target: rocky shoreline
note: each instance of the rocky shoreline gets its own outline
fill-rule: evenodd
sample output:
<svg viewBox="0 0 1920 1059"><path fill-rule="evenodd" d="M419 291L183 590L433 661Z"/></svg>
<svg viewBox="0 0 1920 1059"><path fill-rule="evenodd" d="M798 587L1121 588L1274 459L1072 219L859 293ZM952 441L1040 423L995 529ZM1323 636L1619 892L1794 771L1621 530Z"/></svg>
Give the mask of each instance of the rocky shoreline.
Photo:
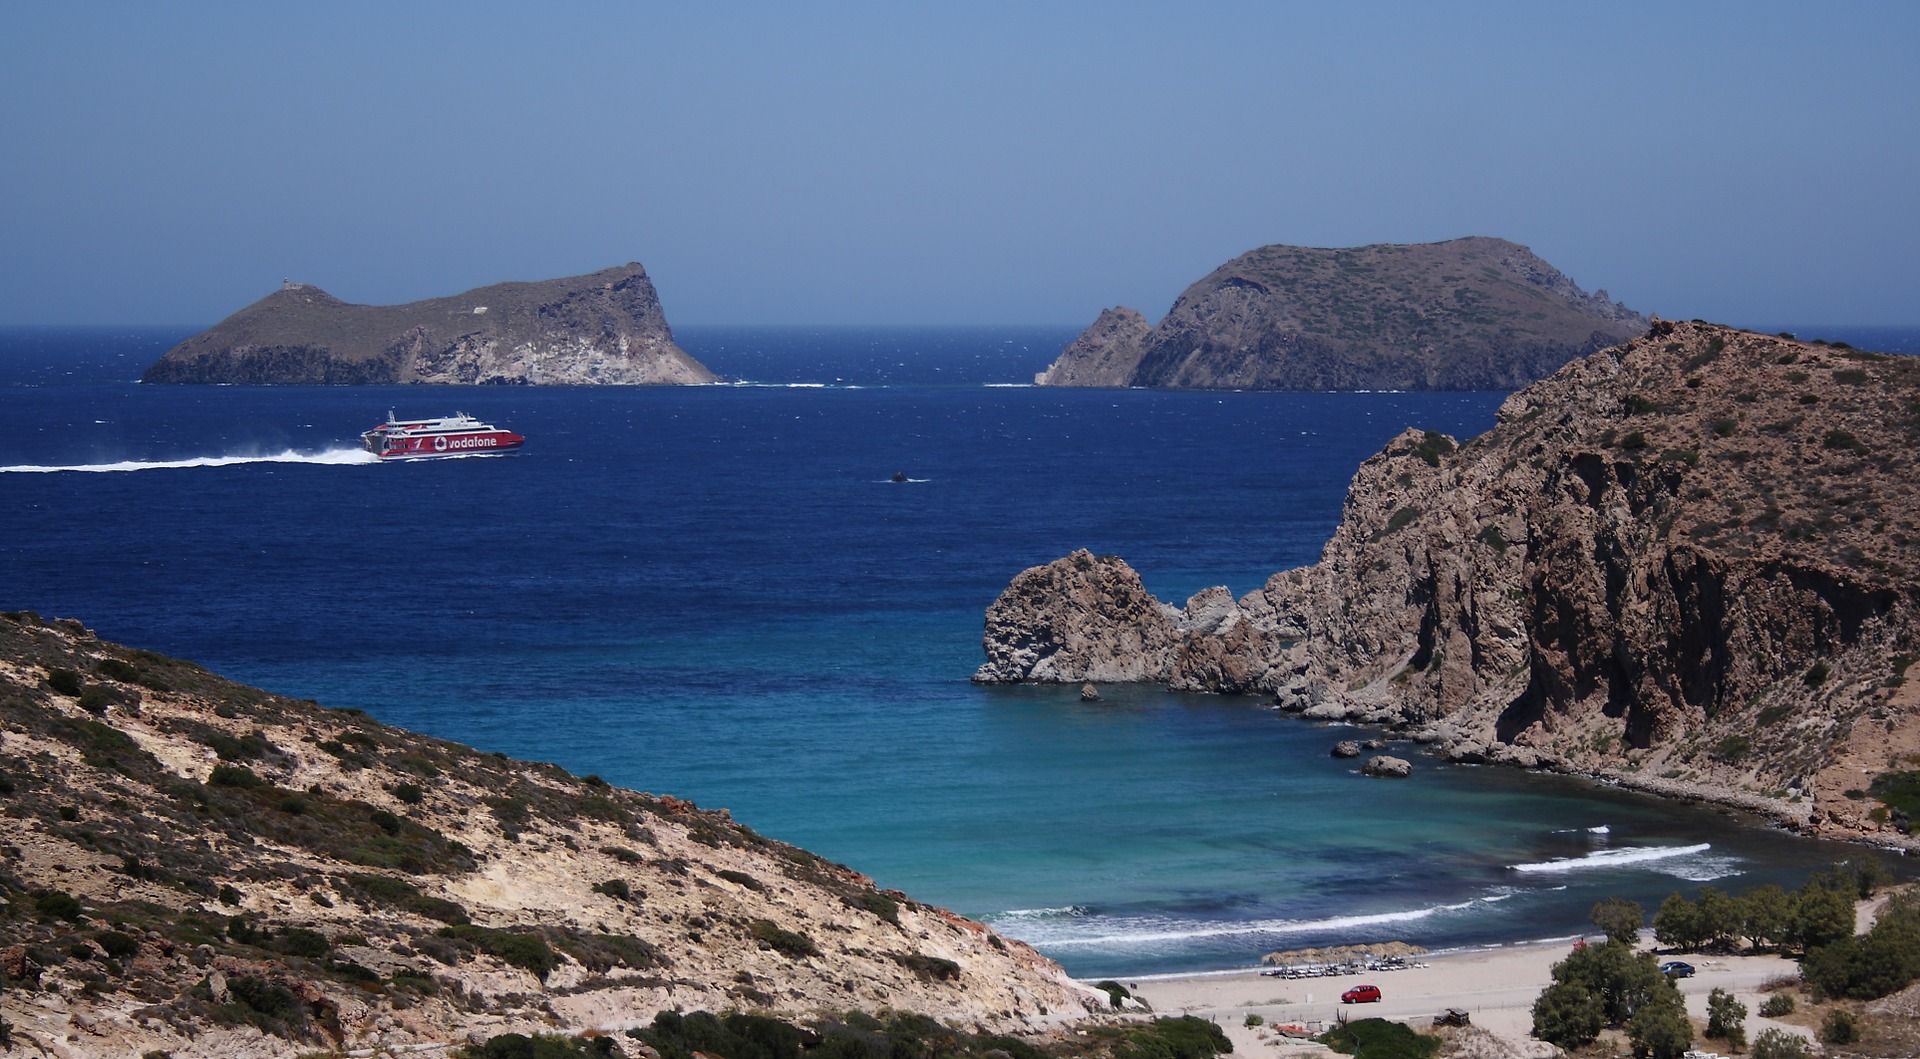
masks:
<svg viewBox="0 0 1920 1059"><path fill-rule="evenodd" d="M1466 441L1410 428L1357 469L1339 525L1316 565L1281 572L1244 597L1209 588L1178 606L1153 598L1123 559L1081 551L1019 574L986 612L980 682L1143 681L1183 690L1269 694L1279 707L1314 719L1363 721L1418 735L1452 760L1540 768L1757 811L1807 833L1910 845L1903 817L1871 792L1920 766L1920 690L1906 672L1920 654L1920 497L1920 362L1704 324L1659 321L1640 338L1589 356L1506 399L1492 432Z"/></svg>

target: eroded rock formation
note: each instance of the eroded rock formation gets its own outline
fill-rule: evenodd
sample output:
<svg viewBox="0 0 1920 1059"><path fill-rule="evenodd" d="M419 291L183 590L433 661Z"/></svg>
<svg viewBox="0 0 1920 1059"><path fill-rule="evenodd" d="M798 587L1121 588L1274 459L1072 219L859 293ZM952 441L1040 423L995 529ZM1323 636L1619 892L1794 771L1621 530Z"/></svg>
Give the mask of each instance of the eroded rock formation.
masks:
<svg viewBox="0 0 1920 1059"><path fill-rule="evenodd" d="M1153 599L1123 560L1080 553L1022 573L989 610L981 681L1077 681L1094 672L1197 690L1270 693L1287 710L1410 727L1454 757L1603 774L1640 787L1749 805L1822 830L1883 831L1866 791L1877 774L1912 767L1904 756L1920 750L1920 696L1904 676L1920 647L1915 601L1920 591L1920 362L1695 323L1658 322L1646 335L1582 359L1506 400L1493 430L1468 442L1408 429L1357 470L1339 526L1316 565L1280 573L1240 600L1211 588L1176 608Z"/></svg>
<svg viewBox="0 0 1920 1059"><path fill-rule="evenodd" d="M538 282L497 284L450 297L392 306L353 305L312 286L291 283L168 351L142 378L149 383L341 384L425 383L460 384L691 384L715 382L715 376L676 345L654 289L642 265L632 263L587 275Z"/></svg>
<svg viewBox="0 0 1920 1059"><path fill-rule="evenodd" d="M1472 237L1437 243L1329 249L1273 245L1239 256L1187 288L1157 327L1128 307L1109 308L1038 377L1039 385L1281 389L1512 389L1543 377L1572 359L1644 331L1648 320L1600 292L1590 294L1525 247L1500 239Z"/></svg>

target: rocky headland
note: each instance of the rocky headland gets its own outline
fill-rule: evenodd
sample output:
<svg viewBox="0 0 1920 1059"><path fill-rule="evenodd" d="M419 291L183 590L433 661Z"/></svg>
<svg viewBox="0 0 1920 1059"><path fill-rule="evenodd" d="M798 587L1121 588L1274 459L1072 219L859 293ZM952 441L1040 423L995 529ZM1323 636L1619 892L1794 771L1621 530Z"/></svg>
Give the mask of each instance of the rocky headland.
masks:
<svg viewBox="0 0 1920 1059"><path fill-rule="evenodd" d="M1019 1032L1108 1007L1108 996L1082 988L1028 946L736 824L727 814L386 727L355 710L331 710L229 682L193 664L104 642L79 624L13 612L0 624L0 1030L16 1052L67 1057L399 1054L517 1033L616 1034L672 1011L746 1012L796 1019L825 1012L917 1011L969 1028Z"/></svg>
<svg viewBox="0 0 1920 1059"><path fill-rule="evenodd" d="M311 285L291 283L172 348L143 375L143 383L317 384L694 384L715 382L715 376L676 345L653 286L641 264L631 263L587 275L536 282L501 283L452 296L393 306L350 305Z"/></svg>
<svg viewBox="0 0 1920 1059"><path fill-rule="evenodd" d="M1186 289L1159 325L1150 326L1139 312L1122 306L1107 310L1035 379L1040 385L1309 390L1376 389L1513 389L1544 377L1574 358L1641 334L1649 321L1600 292L1590 294L1525 247L1495 238L1471 237L1430 244L1385 244L1336 249L1276 245L1261 247L1232 260Z"/></svg>
<svg viewBox="0 0 1920 1059"><path fill-rule="evenodd" d="M1560 769L1665 794L1746 806L1807 830L1905 843L1911 790L1920 790L1920 689L1907 673L1920 648L1920 362L1706 324L1657 321L1643 336L1583 358L1505 400L1492 431L1467 441L1410 428L1358 468L1337 529L1315 565L1282 572L1239 600L1214 587L1177 606L1153 598L1123 559L1080 552L1019 574L987 612L981 682L1139 680L1196 690L1268 694L1284 710L1399 727L1452 759Z"/></svg>

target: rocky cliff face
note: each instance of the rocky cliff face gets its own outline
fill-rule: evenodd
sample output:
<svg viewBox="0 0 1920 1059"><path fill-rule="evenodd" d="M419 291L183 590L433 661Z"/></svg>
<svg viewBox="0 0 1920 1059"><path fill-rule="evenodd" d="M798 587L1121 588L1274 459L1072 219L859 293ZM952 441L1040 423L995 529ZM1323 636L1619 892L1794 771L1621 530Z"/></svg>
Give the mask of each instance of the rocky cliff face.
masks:
<svg viewBox="0 0 1920 1059"><path fill-rule="evenodd" d="M792 1015L890 1008L1015 1030L1107 1005L1025 945L736 824L725 814L388 728L354 711L333 711L230 683L192 665L101 641L76 623L0 615L0 1000L16 1049L56 1056L284 1056L481 1040L499 1033L620 1031L668 1010L743 1010Z"/></svg>
<svg viewBox="0 0 1920 1059"><path fill-rule="evenodd" d="M1890 835L1896 825L1869 795L1874 777L1920 764L1920 696L1905 674L1920 649L1920 501L1920 359L1892 358L1707 325L1658 323L1644 336L1576 362L1504 402L1494 431L1467 442L1409 429L1359 468L1339 526L1317 565L1280 573L1238 601L1212 588L1175 609L1150 598L1124 561L1081 553L1020 574L989 610L982 681L1120 679L1123 673L1185 689L1271 693L1282 707L1315 716L1356 718L1419 729L1453 755L1604 775L1641 787L1750 805L1819 830Z"/></svg>
<svg viewBox="0 0 1920 1059"><path fill-rule="evenodd" d="M142 378L151 383L346 384L416 383L475 384L692 384L716 381L712 374L675 344L655 291L642 265L634 263L584 276L530 283L504 283L449 297L395 306L352 305L308 285L290 284L168 351Z"/></svg>
<svg viewBox="0 0 1920 1059"><path fill-rule="evenodd" d="M1524 247L1498 239L1472 237L1439 243L1331 249L1265 246L1227 263L1187 289L1159 325L1149 328L1137 311L1109 308L1035 381L1053 385L1278 389L1512 389L1548 375L1569 360L1641 333L1648 321L1600 292L1590 294Z"/></svg>

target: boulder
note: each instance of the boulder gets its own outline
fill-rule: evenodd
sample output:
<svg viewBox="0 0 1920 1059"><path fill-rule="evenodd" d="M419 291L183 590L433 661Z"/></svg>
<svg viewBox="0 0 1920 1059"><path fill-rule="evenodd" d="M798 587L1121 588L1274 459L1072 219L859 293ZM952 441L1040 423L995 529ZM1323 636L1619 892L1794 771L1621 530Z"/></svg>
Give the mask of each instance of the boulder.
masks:
<svg viewBox="0 0 1920 1059"><path fill-rule="evenodd" d="M1330 751L1331 755L1336 758L1355 758L1360 756L1362 749L1359 742L1352 740L1344 740L1335 744Z"/></svg>
<svg viewBox="0 0 1920 1059"><path fill-rule="evenodd" d="M1081 702L1099 702L1101 698L1099 691L1093 683L1083 683L1080 689L1079 695Z"/></svg>
<svg viewBox="0 0 1920 1059"><path fill-rule="evenodd" d="M1363 765L1361 770L1364 775L1382 778L1406 778L1412 773L1412 764L1407 760L1386 755L1378 755L1371 758Z"/></svg>

